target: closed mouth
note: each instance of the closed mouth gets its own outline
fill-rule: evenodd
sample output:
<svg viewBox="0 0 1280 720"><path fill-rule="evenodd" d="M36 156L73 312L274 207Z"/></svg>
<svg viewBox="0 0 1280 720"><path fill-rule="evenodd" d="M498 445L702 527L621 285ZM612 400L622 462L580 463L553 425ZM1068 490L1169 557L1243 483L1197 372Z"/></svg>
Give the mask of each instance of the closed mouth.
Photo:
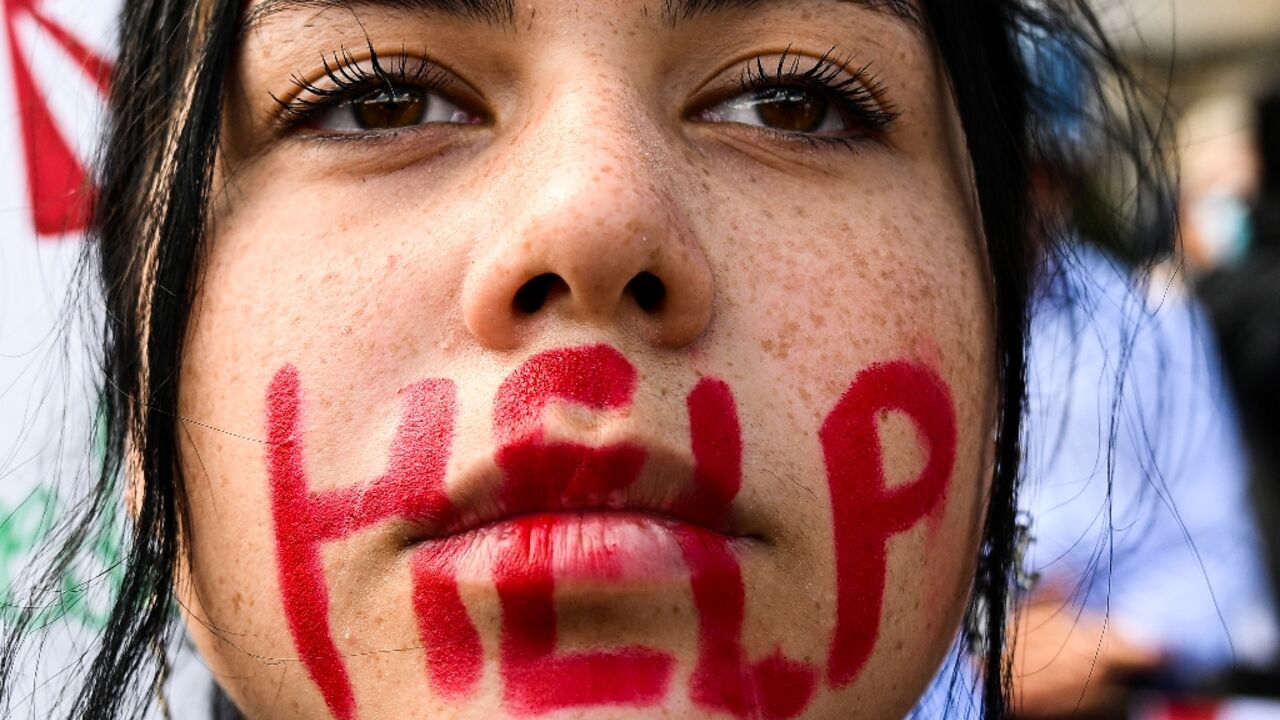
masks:
<svg viewBox="0 0 1280 720"><path fill-rule="evenodd" d="M458 519L438 528L426 528L406 534L411 543L438 541L519 526L526 526L533 522L542 523L591 519L606 522L647 523L676 530L681 529L700 534L719 536L726 540L763 542L763 538L754 534L737 534L721 525L713 527L691 513L682 513L678 503L664 509L628 502L608 504L577 503L569 500L562 503L549 503L535 507L523 507L498 514L472 517L466 520Z"/></svg>
<svg viewBox="0 0 1280 720"><path fill-rule="evenodd" d="M629 404L635 381L635 369L614 349L602 345L536 354L505 380L495 400L495 435L499 444L492 456L475 462L451 486L452 507L446 516L409 524L406 545L432 548L429 552L479 565L518 562L551 571L586 571L598 565L644 565L656 556L666 575L682 567L682 548L695 538L714 543L767 543L765 538L748 527L732 507L741 484L741 434L732 397L723 382L702 379L688 395L690 449L681 451L641 435L611 411ZM552 413L542 412L552 400L603 412L584 426L568 427Z"/></svg>
<svg viewBox="0 0 1280 720"><path fill-rule="evenodd" d="M592 583L683 581L688 571L684 550L692 540L744 549L767 542L761 535L744 530L722 504L698 491L695 465L669 449L624 441L596 447L566 442L549 442L537 434L503 447L494 455L496 461L458 479L459 501L452 517L408 527L406 551L423 548L453 567L461 579L482 582L495 574L530 573Z"/></svg>

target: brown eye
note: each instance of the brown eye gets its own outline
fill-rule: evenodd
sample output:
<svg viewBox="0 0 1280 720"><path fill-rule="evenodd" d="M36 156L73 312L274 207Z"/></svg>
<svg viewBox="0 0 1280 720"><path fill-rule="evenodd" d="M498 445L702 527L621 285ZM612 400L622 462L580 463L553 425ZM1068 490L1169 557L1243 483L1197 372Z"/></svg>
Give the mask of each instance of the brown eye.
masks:
<svg viewBox="0 0 1280 720"><path fill-rule="evenodd" d="M829 112L829 101L823 96L807 89L795 87L779 87L761 90L748 102L754 109L759 120L771 128L784 131L811 133L820 129Z"/></svg>
<svg viewBox="0 0 1280 720"><path fill-rule="evenodd" d="M780 132L811 136L836 136L862 133L867 129L858 112L842 108L840 102L821 90L786 84L746 91L699 113L697 119L703 122L725 122L761 127Z"/></svg>
<svg viewBox="0 0 1280 720"><path fill-rule="evenodd" d="M426 114L428 101L423 92L415 88L397 89L379 89L353 101L351 111L356 122L362 130L384 130L408 127L420 123Z"/></svg>
<svg viewBox="0 0 1280 720"><path fill-rule="evenodd" d="M371 133L392 131L430 124L479 124L485 122L485 118L454 103L438 91L406 85L381 87L368 91L349 100L343 101L320 113L306 125L313 130L331 133Z"/></svg>

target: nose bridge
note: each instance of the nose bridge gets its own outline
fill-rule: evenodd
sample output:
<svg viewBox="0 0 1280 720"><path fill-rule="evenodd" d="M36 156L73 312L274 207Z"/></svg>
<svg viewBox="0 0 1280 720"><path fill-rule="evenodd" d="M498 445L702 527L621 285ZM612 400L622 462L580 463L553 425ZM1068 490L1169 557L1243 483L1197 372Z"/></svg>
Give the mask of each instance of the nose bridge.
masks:
<svg viewBox="0 0 1280 720"><path fill-rule="evenodd" d="M540 153L547 153L546 161L537 164L518 233L524 241L541 250L549 269L563 278L585 311L608 312L634 274L652 270L664 253L688 243L688 229L670 195L670 183L663 178L650 150L647 154L632 130L615 123L600 123L604 126L565 132L550 131L538 139Z"/></svg>
<svg viewBox="0 0 1280 720"><path fill-rule="evenodd" d="M601 241L665 230L681 231L682 225L674 215L670 177L664 177L660 133L636 96L603 75L591 83L577 83L560 100L548 106L527 139L533 158L527 167L534 176L531 185L539 189L528 197L528 216L532 225L585 223L589 227L599 228L604 232L574 238L590 242L593 237Z"/></svg>
<svg viewBox="0 0 1280 720"><path fill-rule="evenodd" d="M567 84L539 104L513 138L505 188L507 217L498 219L500 238L471 283L466 314L472 331L488 345L512 347L523 329L550 315L598 325L638 319L662 345L683 345L700 335L710 314L711 290L710 272L676 196L664 157L663 132L633 90L629 90L622 79L601 74Z"/></svg>

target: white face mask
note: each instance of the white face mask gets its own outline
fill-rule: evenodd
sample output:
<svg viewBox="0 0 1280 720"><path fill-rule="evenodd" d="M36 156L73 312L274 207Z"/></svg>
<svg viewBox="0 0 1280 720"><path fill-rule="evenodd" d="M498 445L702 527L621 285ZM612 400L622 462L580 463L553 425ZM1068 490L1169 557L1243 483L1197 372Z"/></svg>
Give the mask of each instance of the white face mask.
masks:
<svg viewBox="0 0 1280 720"><path fill-rule="evenodd" d="M1239 261L1247 251L1251 240L1251 231L1248 206L1242 198L1232 193L1217 192L1208 194L1197 200L1192 207L1190 218L1203 242L1203 248L1210 264L1216 266L1229 266Z"/></svg>

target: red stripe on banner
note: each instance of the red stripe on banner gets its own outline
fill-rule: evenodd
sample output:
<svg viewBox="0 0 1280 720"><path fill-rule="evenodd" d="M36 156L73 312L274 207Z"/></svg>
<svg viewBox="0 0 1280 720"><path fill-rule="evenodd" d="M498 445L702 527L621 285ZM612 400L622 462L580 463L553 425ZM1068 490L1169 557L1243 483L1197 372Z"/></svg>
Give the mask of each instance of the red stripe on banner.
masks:
<svg viewBox="0 0 1280 720"><path fill-rule="evenodd" d="M54 41L68 53L88 78L97 85L101 93L105 96L109 88L112 69L110 63L94 52L65 28L55 22L45 14L33 8L30 13L39 26L51 36Z"/></svg>
<svg viewBox="0 0 1280 720"><path fill-rule="evenodd" d="M50 238L83 231L87 228L94 194L87 173L58 125L48 104L38 88L29 64L20 47L16 26L21 13L31 17L80 68L83 73L105 94L111 71L110 64L36 7L37 0L3 0L5 30L8 42L24 150L33 227L38 237Z"/></svg>

